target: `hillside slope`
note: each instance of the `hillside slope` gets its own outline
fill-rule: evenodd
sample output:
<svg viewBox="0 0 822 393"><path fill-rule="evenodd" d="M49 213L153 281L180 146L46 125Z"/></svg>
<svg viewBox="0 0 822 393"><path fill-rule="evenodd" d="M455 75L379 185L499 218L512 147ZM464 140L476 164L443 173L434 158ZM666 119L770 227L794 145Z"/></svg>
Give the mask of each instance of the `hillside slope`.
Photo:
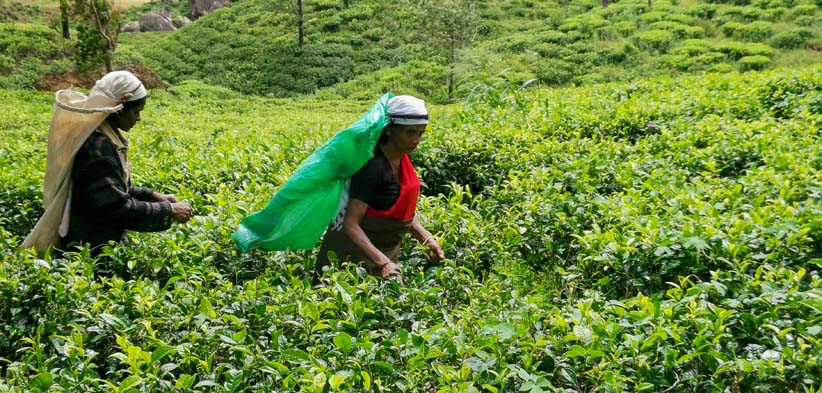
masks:
<svg viewBox="0 0 822 393"><path fill-rule="evenodd" d="M515 85L535 80L544 86L625 80L638 77L683 72L756 70L777 66L820 62L820 12L815 0L739 0L729 4L694 1L655 1L650 8L647 2L631 0L612 3L606 8L596 1L539 2L535 1L474 1L476 18L464 49L454 51L454 58L445 58L436 38L441 33L428 27L425 14L413 5L426 2L357 2L334 0L305 3L305 46L298 47L296 17L293 6L259 0L246 0L213 13L179 31L142 46L146 61L171 83L193 78L247 93L277 96L290 96L321 91L325 95L340 97L372 97L387 89L417 93L437 101L450 100L444 86L454 64L456 87L453 95L466 96L475 86L503 79Z"/></svg>

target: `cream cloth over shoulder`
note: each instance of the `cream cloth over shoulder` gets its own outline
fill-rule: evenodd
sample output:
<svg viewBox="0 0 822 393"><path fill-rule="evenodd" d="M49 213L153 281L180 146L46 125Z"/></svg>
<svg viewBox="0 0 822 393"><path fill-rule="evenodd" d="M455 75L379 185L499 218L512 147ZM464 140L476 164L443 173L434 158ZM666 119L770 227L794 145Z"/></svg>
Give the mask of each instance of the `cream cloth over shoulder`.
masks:
<svg viewBox="0 0 822 393"><path fill-rule="evenodd" d="M128 71L117 71L108 74L96 83L89 95L74 91L62 90L56 93L52 119L49 130L47 160L44 187L44 197L43 204L45 211L21 246L28 249L34 247L37 252L44 252L50 247L59 245L60 233L67 233L72 182L71 175L75 156L90 134L99 128L115 143L123 160L127 143L124 139L112 138L112 134L119 136L113 129L106 132L105 128L110 128L104 121L108 115L122 109L122 102L139 99L146 96L146 92L141 82ZM127 161L122 161L124 169L128 172Z"/></svg>

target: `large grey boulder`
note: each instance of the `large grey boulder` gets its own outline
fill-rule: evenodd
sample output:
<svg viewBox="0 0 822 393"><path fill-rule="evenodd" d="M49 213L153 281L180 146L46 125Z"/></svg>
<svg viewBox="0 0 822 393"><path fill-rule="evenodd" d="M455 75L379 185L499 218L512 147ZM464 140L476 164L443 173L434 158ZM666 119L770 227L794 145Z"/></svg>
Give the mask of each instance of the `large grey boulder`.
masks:
<svg viewBox="0 0 822 393"><path fill-rule="evenodd" d="M121 32L139 32L140 26L139 22L137 21L130 21L126 23L121 27Z"/></svg>
<svg viewBox="0 0 822 393"><path fill-rule="evenodd" d="M230 5L231 1L229 0L189 0L189 4L190 14L192 19L196 19L211 11Z"/></svg>
<svg viewBox="0 0 822 393"><path fill-rule="evenodd" d="M175 31L176 28L166 13L146 12L148 13L143 14L141 22L141 31Z"/></svg>

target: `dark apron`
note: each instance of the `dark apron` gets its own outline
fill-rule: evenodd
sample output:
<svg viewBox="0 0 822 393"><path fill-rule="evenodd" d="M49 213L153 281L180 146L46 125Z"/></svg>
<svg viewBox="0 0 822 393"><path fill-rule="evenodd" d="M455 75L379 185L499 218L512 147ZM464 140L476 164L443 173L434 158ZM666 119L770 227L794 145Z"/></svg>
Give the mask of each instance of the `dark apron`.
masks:
<svg viewBox="0 0 822 393"><path fill-rule="evenodd" d="M412 221L400 221L388 218L374 217L365 215L362 220L360 225L371 243L395 263L399 263L400 246L405 234L409 232ZM380 276L380 270L372 260L357 246L350 239L342 230L337 231L330 227L326 231L317 259L315 272L318 276L322 273L321 269L329 263L328 252L332 250L336 255L336 259L342 261L362 262L369 274Z"/></svg>

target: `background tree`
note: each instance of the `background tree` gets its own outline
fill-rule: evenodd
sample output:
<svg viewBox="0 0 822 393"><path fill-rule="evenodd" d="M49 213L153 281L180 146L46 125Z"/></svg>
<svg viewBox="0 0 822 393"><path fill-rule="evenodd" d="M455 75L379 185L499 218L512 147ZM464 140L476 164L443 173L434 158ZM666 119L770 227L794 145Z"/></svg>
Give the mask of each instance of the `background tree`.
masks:
<svg viewBox="0 0 822 393"><path fill-rule="evenodd" d="M478 33L481 20L475 1L467 0L415 0L419 12L417 21L418 29L417 33L419 42L428 44L427 46L435 60L441 62L449 67L448 86L448 99L453 98L453 94L456 87L456 66L459 60L460 50L474 42Z"/></svg>
<svg viewBox="0 0 822 393"><path fill-rule="evenodd" d="M74 10L79 22L77 26L78 36L77 48L78 52L77 63L82 67L95 67L104 63L107 72L111 72L113 59L120 27L120 13L114 10L113 3L108 0L74 0L75 9Z"/></svg>
<svg viewBox="0 0 822 393"><path fill-rule="evenodd" d="M63 38L68 39L70 38L69 20L70 14L70 5L68 0L60 0L61 23L62 31Z"/></svg>
<svg viewBox="0 0 822 393"><path fill-rule="evenodd" d="M297 15L298 21L297 19L298 29L298 41L299 47L303 47L304 41L304 36L303 13L303 4L302 0L297 0Z"/></svg>

